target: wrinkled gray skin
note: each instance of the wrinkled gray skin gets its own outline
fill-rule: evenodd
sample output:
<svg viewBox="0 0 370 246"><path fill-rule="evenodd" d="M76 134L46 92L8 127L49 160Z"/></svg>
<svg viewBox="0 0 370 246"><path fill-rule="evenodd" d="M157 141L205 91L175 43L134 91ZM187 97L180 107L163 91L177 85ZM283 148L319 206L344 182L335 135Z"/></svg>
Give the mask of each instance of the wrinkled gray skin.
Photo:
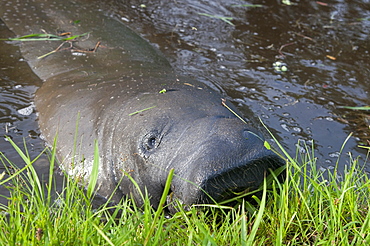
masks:
<svg viewBox="0 0 370 246"><path fill-rule="evenodd" d="M74 34L91 33L72 45L80 49L92 49L99 40L102 44L95 53L74 53L69 50L60 51L40 60L36 57L54 50L61 42L24 42L19 44L23 54L32 69L45 83L36 93L35 104L38 111L40 128L47 142L52 144L54 137L58 134L57 148L62 167L71 175L78 175L88 181L93 161L94 141L98 141L100 157L100 163L98 181L98 193L107 197L118 187L112 198L116 201L131 193L140 202L137 191L124 173L129 173L142 188L146 187L154 206L158 205L169 170L174 167L176 175L171 186L172 198L176 198L185 204L208 203L212 200L201 190L205 191L217 201L221 201L231 196L233 192L248 189L256 189L262 182L268 168L274 169L282 165L281 160L271 152L266 149L255 131L238 119L227 109L221 105L221 95L203 84L175 74L168 62L159 52L121 23L97 10L90 3L69 3L65 0L49 1L34 0L34 2L1 0L0 16L12 31L19 36L35 33L71 32ZM134 115L128 114L154 106L155 107ZM77 137L75 142L76 124L77 118L79 127ZM167 89L167 93L158 93L163 89ZM73 152L74 141L77 145ZM73 24L77 19L81 22Z"/></svg>

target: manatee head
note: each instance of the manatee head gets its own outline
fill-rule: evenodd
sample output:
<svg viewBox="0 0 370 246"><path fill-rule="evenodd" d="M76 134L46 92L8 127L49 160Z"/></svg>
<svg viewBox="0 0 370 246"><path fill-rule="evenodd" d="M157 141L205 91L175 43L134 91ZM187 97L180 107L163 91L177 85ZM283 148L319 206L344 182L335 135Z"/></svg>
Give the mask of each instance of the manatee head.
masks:
<svg viewBox="0 0 370 246"><path fill-rule="evenodd" d="M147 191L154 206L158 204L163 191L169 170L174 169L175 176L171 185L171 200L177 200L186 205L205 203L221 202L234 196L236 192L257 189L262 182L264 177L270 173L268 169L275 169L283 165L282 160L264 147L264 141L260 133L240 120L228 109L221 104L221 98L220 94L204 86L200 87L185 83L185 85L170 88L164 93L144 93L122 106L113 117L100 117L108 120L102 122L100 128L104 130L102 136L110 136L109 139L103 140L104 144L103 149L107 150L104 154L107 160L104 177L109 177L105 183L112 183L112 185L102 185L99 192L106 195L110 194L115 186L119 187L116 192L116 200L125 195L132 194L136 200L141 201L140 197L132 182L125 175L130 174L139 185L143 192ZM138 113L131 115L127 112Z"/></svg>

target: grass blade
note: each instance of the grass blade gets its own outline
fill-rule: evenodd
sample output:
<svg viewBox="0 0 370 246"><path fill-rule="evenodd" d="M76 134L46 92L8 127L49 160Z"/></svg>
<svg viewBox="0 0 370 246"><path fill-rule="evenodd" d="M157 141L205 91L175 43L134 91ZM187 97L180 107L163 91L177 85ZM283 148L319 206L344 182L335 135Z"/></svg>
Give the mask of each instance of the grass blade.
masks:
<svg viewBox="0 0 370 246"><path fill-rule="evenodd" d="M246 245L253 245L253 244L255 240L256 234L260 224L261 223L265 208L266 204L266 200L267 186L265 178L264 181L262 198L260 204L259 210L258 212L252 228L251 232L247 241Z"/></svg>
<svg viewBox="0 0 370 246"><path fill-rule="evenodd" d="M91 198L93 194L98 178L99 168L99 158L100 160L99 153L98 142L99 141L95 140L94 151L94 159L91 173L87 190L87 194L88 198Z"/></svg>
<svg viewBox="0 0 370 246"><path fill-rule="evenodd" d="M160 202L151 226L149 231L144 242L144 245L147 245L151 236L152 236L154 229L157 225L157 220L158 222L159 217L162 213L164 206L166 202L167 198L170 188L174 173L174 169L171 169L169 172L166 182L164 190L161 197Z"/></svg>

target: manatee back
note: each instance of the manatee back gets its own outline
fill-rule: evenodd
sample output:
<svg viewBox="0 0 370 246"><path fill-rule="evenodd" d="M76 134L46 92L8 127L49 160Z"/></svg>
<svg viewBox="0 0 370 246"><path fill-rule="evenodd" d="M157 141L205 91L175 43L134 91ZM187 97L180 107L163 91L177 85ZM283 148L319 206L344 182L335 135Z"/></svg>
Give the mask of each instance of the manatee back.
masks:
<svg viewBox="0 0 370 246"><path fill-rule="evenodd" d="M85 74L96 73L96 69L100 66L105 68L108 74L118 69L123 69L119 64L126 63L150 63L166 67L170 66L168 62L159 51L155 49L147 42L117 20L111 17L107 16L90 3L69 2L64 0L54 0L50 1L36 0L24 0L20 1L12 0L0 0L1 5L0 12L0 16L6 24L10 30L14 32L17 36L22 36L30 34L40 33L59 34L57 33L69 32L73 35L89 33L78 39L78 42L72 42L75 48L81 50L90 50L94 48L99 41L101 45L98 49L99 53L78 53L74 56L69 52L57 52L42 59L37 58L56 49L62 43L59 41L37 41L21 42L20 47L23 55L35 73L43 80L45 80L56 75L70 72L80 69ZM94 66L84 66L86 62L86 56L89 56L89 64L94 64ZM65 44L62 48L68 48L70 44Z"/></svg>

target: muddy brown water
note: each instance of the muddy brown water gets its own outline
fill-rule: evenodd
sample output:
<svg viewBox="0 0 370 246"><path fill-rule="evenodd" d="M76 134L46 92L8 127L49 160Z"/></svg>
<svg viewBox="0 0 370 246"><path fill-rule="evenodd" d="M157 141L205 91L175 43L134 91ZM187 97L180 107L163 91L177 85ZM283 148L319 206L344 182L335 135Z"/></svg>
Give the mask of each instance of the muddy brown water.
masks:
<svg viewBox="0 0 370 246"><path fill-rule="evenodd" d="M255 1L251 2L234 0L222 1L188 0L178 1L142 0L110 1L104 0L96 3L96 7L119 19L161 50L176 69L183 73L224 90L228 100L233 101L247 118L253 115L253 121L258 123L258 116L268 126L290 154L295 155L297 142L300 146L313 144L318 167L329 170L335 166L342 144L349 134L354 133L342 151L343 155L338 164L341 171L348 163L348 153L365 161L367 151L356 146L360 145L369 145L370 117L368 111L358 111L340 108L343 106L363 106L370 105L368 80L370 73L369 35L370 29L370 1L291 1L292 5L287 5L277 1ZM33 94L42 83L32 72L22 57L16 45L1 41L0 48L0 138L0 151L12 161L21 166L22 162L14 150L3 136L8 135L20 146L25 138L30 156L36 157L44 147L37 124L37 115L32 106ZM46 176L48 172L47 160L45 156L35 165L41 176ZM0 21L0 37L5 38L14 36ZM286 66L287 71L279 71L273 66L277 61ZM7 194L1 187L0 194ZM370 171L370 166L366 164L366 170Z"/></svg>

